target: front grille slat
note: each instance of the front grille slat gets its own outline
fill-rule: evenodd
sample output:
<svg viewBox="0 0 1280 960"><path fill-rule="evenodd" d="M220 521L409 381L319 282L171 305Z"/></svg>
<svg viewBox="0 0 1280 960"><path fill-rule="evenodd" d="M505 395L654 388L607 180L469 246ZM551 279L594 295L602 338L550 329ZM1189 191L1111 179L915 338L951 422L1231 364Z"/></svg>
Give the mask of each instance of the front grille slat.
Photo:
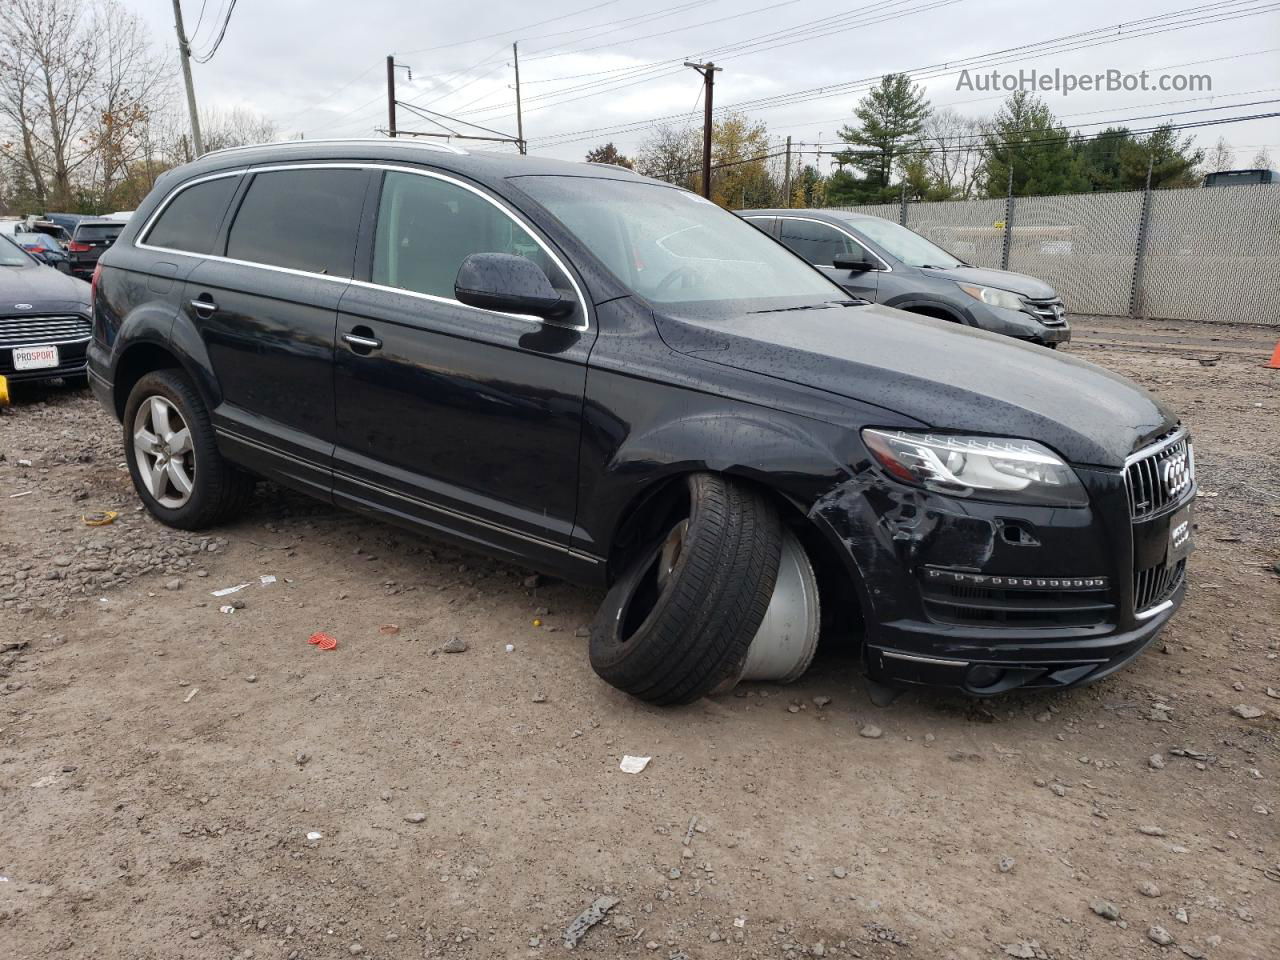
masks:
<svg viewBox="0 0 1280 960"><path fill-rule="evenodd" d="M920 588L927 615L936 622L992 626L1039 627L1092 626L1114 621L1117 608L1106 578L996 577L966 574L927 566L920 571Z"/></svg>
<svg viewBox="0 0 1280 960"><path fill-rule="evenodd" d="M1047 326L1063 326L1066 322L1065 309L1060 298L1052 298L1047 300L1027 299L1026 304L1030 312L1042 323Z"/></svg>
<svg viewBox="0 0 1280 960"><path fill-rule="evenodd" d="M64 342L72 342L89 338L92 330L91 323L86 317L58 315L54 316L28 316L0 318L0 348L8 348Z"/></svg>

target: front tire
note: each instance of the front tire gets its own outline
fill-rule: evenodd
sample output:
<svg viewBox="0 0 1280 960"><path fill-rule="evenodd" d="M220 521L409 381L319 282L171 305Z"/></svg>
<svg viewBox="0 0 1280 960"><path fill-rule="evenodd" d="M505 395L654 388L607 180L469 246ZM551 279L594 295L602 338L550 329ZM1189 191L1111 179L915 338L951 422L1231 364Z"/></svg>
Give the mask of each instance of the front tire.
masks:
<svg viewBox="0 0 1280 960"><path fill-rule="evenodd" d="M208 410L187 377L178 371L165 369L142 376L130 394L123 421L126 458L134 486L148 511L165 525L194 531L215 525L243 511L254 488L253 479L223 459L218 449Z"/></svg>
<svg viewBox="0 0 1280 960"><path fill-rule="evenodd" d="M762 496L747 486L717 474L693 474L687 481L687 507L668 518L665 535L638 555L607 595L591 628L590 657L593 669L604 681L642 700L661 705L690 703L739 675L772 597L778 572L783 533L776 509Z"/></svg>

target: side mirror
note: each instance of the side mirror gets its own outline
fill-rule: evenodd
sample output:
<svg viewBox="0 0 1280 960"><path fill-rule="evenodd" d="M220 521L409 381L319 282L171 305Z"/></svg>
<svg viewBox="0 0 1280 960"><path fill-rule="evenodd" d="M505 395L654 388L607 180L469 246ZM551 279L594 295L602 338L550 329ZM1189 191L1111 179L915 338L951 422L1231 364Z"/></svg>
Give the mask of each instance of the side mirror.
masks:
<svg viewBox="0 0 1280 960"><path fill-rule="evenodd" d="M461 265L456 278L454 289L456 299L465 304L489 310L530 315L546 318L558 318L571 313L576 304L574 299L561 293L554 288L543 270L533 261L521 256L499 253L476 253L468 256Z"/></svg>
<svg viewBox="0 0 1280 960"><path fill-rule="evenodd" d="M833 258L832 265L834 269L848 270L855 273L859 273L871 271L877 269L872 262L862 259L856 259L852 257L844 256L838 256Z"/></svg>

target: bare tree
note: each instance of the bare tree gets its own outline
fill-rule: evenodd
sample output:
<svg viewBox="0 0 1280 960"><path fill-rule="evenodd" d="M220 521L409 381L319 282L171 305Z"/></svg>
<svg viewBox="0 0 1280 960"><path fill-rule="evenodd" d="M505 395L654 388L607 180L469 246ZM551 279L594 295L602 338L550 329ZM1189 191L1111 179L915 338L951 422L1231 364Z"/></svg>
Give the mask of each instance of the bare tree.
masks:
<svg viewBox="0 0 1280 960"><path fill-rule="evenodd" d="M93 29L100 42L94 101L94 125L91 138L97 177L95 193L104 207L114 207L114 194L122 181L130 177L133 166L143 164L142 175L148 189L155 176L151 134L155 114L173 95L173 63L155 53L145 26L116 0L101 0L94 17Z"/></svg>
<svg viewBox="0 0 1280 960"><path fill-rule="evenodd" d="M73 177L91 155L86 134L91 123L98 42L93 30L88 28L85 5L69 0L5 0L0 7L0 62L4 63L0 112L17 130L23 157L39 195L55 207L69 207L74 203Z"/></svg>
<svg viewBox="0 0 1280 960"><path fill-rule="evenodd" d="M917 144L928 180L936 191L957 199L968 199L975 195L983 176L985 155L982 146L983 125L979 119L964 116L949 106L935 109L925 118Z"/></svg>
<svg viewBox="0 0 1280 960"><path fill-rule="evenodd" d="M1219 137L1214 147L1207 154L1202 169L1205 174L1233 169L1235 151L1224 137Z"/></svg>
<svg viewBox="0 0 1280 960"><path fill-rule="evenodd" d="M678 127L664 124L656 127L653 132L640 146L635 162L635 169L641 174L692 189L700 176L702 149L702 139L699 131L691 127Z"/></svg>
<svg viewBox="0 0 1280 960"><path fill-rule="evenodd" d="M1251 164L1252 168L1259 169L1269 169L1273 166L1271 156L1267 147L1263 146L1258 151L1253 158Z"/></svg>

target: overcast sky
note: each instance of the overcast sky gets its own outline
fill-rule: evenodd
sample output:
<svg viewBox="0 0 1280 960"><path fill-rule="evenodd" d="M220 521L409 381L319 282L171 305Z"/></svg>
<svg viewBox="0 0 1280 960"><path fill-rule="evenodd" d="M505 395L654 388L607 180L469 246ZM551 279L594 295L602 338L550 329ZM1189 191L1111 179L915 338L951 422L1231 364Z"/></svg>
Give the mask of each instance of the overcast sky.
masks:
<svg viewBox="0 0 1280 960"><path fill-rule="evenodd" d="M946 63L1192 8L1191 0L1076 0L1072 4L1047 0L604 0L444 2L440 0L239 0L220 48L208 64L193 64L197 94L203 107L249 107L274 119L282 135L347 137L373 135L386 126L385 57L390 52L413 72L397 70L399 98L511 134L515 131L511 41L519 40L526 135L534 152L573 159L607 139L630 154L649 132L600 130L670 115L700 121L700 78L680 61L712 57L725 69L715 77L717 107ZM1109 70L1210 74L1213 91L1042 93L1062 122L1091 133L1110 120L1157 116L1129 124L1136 128L1154 126L1166 112L1196 110L1170 119L1181 122L1278 111L1280 96L1280 1L1241 0L1199 5L1197 26L1109 43L1088 36L1074 42L1092 46L1046 53L996 68L1091 73ZM865 89L852 89L749 113L767 123L771 136L809 143L832 140ZM1272 118L1194 130L1205 147L1223 136L1237 149L1236 166L1247 166L1261 145L1269 148L1273 167L1280 166L1280 120ZM922 79L932 103L987 117L1005 95L957 88L957 72ZM184 15L197 54L212 44L229 0L198 1L183 0ZM150 25L157 44L174 44L172 0L126 0ZM439 130L402 107L400 128ZM1267 13L1216 22L1206 22L1260 7Z"/></svg>

